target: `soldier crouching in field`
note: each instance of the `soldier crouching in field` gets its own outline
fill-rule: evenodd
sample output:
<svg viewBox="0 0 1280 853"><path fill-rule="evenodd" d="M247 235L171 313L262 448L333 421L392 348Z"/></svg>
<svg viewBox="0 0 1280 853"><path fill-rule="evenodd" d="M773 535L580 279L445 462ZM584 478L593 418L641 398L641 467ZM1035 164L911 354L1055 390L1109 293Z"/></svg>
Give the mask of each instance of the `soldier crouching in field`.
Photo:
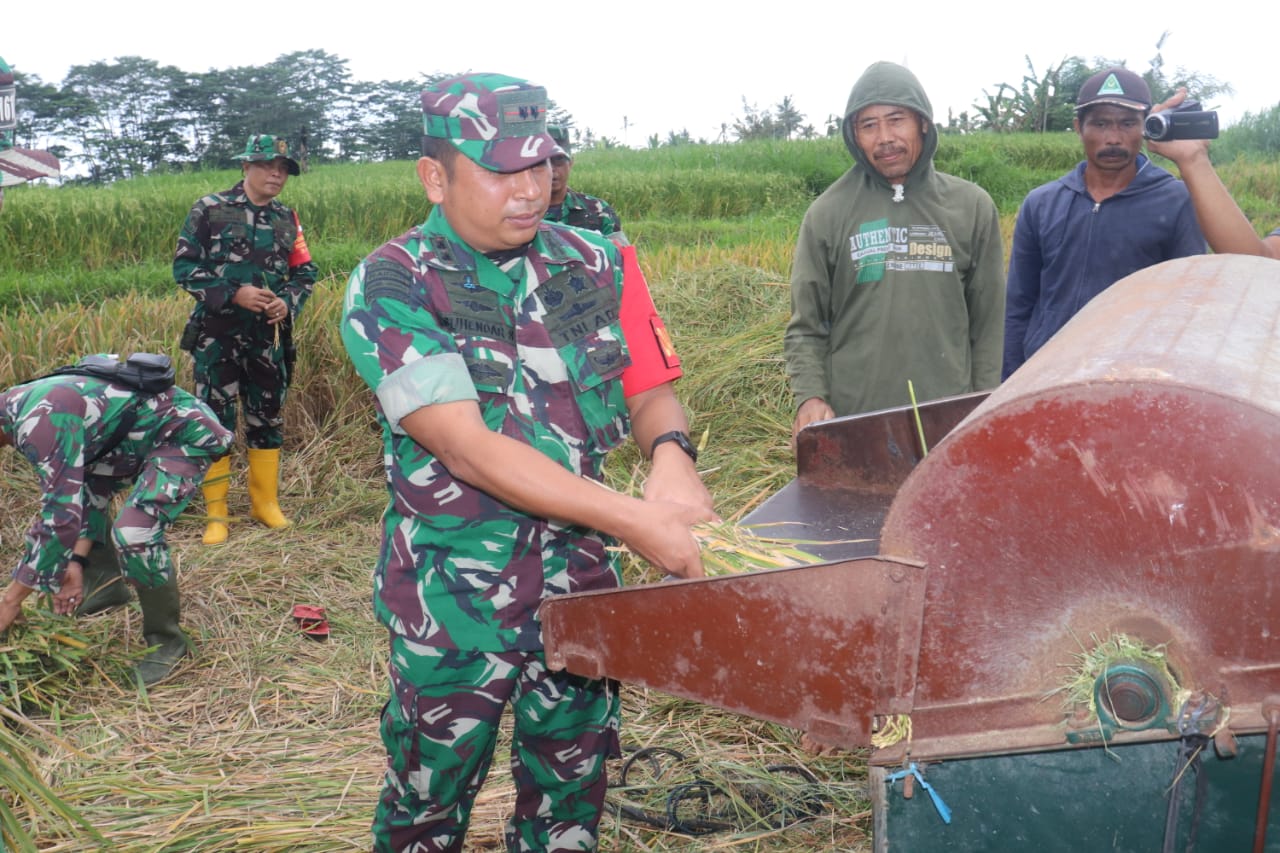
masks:
<svg viewBox="0 0 1280 853"><path fill-rule="evenodd" d="M164 537L167 529L191 501L210 461L225 453L234 439L207 407L183 389L172 385L172 366L168 366L169 389L151 394L103 378L75 373L45 376L0 392L0 447L13 446L36 470L42 493L42 509L26 535L26 549L0 602L0 633L18 617L24 599L35 589L52 593L56 613L86 615L128 602L125 578L136 590L143 613L143 638L153 648L138 664L138 677L147 685L165 678L188 651L188 640L179 627L180 604L177 572ZM113 494L133 485L112 525L108 517Z"/></svg>
<svg viewBox="0 0 1280 853"><path fill-rule="evenodd" d="M229 190L204 197L193 206L181 230L173 264L174 279L197 300L182 339L182 348L192 353L196 395L213 409L223 426L235 433L237 421L237 398L243 407L252 517L272 529L289 525L278 503L280 453L283 442L283 407L294 364L293 323L312 291L317 274L296 213L276 200L289 176L301 171L282 138L264 134L251 136L241 156L243 180ZM232 463L228 455L211 465L204 487L208 523L203 538L205 545L225 542L229 535L227 500Z"/></svg>
<svg viewBox="0 0 1280 853"><path fill-rule="evenodd" d="M537 609L549 595L616 586L621 582L611 536L671 575L702 576L700 553L690 525L715 518L711 499L697 473L686 417L671 385L681 373L642 277L626 274L618 247L601 235L542 221L550 196L550 158L557 149L545 129L546 91L524 81L492 73L438 81L422 94L426 139L417 174L434 206L425 223L378 248L355 269L347 286L341 332L358 375L373 389L383 434L389 499L374 576L374 612L390 631L390 695L380 722L389 767L372 828L378 853L461 851L472 807L490 766L503 708L512 705L514 725L511 765L518 796L506 835L508 851L595 851L606 786L605 761L617 752L618 694L610 684L547 669ZM653 463L641 501L601 486L604 459L631 431Z"/></svg>

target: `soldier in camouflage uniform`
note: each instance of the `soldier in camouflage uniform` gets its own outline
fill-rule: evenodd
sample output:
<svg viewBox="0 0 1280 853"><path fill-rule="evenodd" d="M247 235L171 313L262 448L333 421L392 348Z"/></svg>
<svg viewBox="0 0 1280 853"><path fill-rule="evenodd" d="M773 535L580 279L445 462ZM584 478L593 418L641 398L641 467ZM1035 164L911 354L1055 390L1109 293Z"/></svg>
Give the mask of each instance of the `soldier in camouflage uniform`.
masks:
<svg viewBox="0 0 1280 853"><path fill-rule="evenodd" d="M120 570L137 592L142 607L144 639L154 648L138 665L139 675L145 684L162 680L188 651L188 640L179 627L178 580L165 538L165 530L179 516L194 495L211 460L225 454L234 439L205 405L178 386L151 396L90 376L58 375L33 380L0 393L0 447L12 446L34 466L43 492L41 513L28 530L25 550L0 603L0 633L19 615L23 601L34 589L52 593L56 613L86 613L85 578L107 563L116 576L114 586L86 592L98 600L91 610L127 602L129 595L120 578ZM112 524L109 515L113 494L133 484Z"/></svg>
<svg viewBox="0 0 1280 853"><path fill-rule="evenodd" d="M572 167L571 145L567 129L557 125L551 125L546 129L563 153L554 154L551 159L552 177L550 202L545 219L595 231L609 237L620 245L627 245L627 240L621 229L620 218L612 206L603 200L568 188L568 182Z"/></svg>
<svg viewBox="0 0 1280 853"><path fill-rule="evenodd" d="M618 696L606 683L547 669L536 609L550 595L617 586L621 577L609 544L615 537L671 575L701 576L702 568L691 524L714 518L711 499L697 473L684 412L671 387L681 368L632 257L625 268L618 247L597 234L541 221L549 200L552 141L545 131L546 90L500 74L477 74L436 82L422 94L426 138L417 173L434 207L425 223L376 249L351 273L340 332L355 369L375 393L390 498L374 575L374 609L390 632L390 698L382 713L381 735L388 754L387 776L373 823L375 851L461 851L472 806L492 761L499 721L508 702L514 714L512 769L518 797L506 835L508 851L594 850L606 786L605 760L617 752ZM653 463L642 501L600 486L605 455L631 431Z"/></svg>
<svg viewBox="0 0 1280 853"><path fill-rule="evenodd" d="M229 431L236 431L238 398L243 407L252 517L273 529L289 525L278 504L279 463L283 436L282 411L293 365L292 325L312 291L317 274L296 213L276 200L290 175L300 174L284 139L269 135L251 135L241 159L244 179L229 190L204 197L193 206L181 230L173 264L174 279L197 300L181 345L193 355L195 390ZM211 466L203 492L209 519L204 535L204 544L220 544L229 537L227 498L231 473L229 456Z"/></svg>

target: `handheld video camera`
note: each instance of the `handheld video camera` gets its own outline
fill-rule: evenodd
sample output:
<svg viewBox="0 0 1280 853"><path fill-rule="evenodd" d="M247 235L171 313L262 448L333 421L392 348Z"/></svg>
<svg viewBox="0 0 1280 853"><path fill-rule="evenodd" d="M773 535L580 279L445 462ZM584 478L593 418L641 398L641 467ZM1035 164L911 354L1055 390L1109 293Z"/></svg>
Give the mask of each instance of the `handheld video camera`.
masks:
<svg viewBox="0 0 1280 853"><path fill-rule="evenodd" d="M1218 114L1214 111L1202 111L1198 101L1191 101L1182 104L1176 108L1148 115L1144 123L1144 135L1147 139L1159 142L1184 139L1216 139L1219 134Z"/></svg>

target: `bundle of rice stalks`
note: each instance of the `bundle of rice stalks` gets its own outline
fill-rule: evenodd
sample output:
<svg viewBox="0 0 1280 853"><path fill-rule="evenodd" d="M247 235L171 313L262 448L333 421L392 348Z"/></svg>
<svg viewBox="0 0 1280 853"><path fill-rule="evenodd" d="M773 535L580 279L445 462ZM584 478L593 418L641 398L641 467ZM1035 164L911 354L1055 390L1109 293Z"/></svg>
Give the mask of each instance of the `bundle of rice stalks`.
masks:
<svg viewBox="0 0 1280 853"><path fill-rule="evenodd" d="M873 747L880 749L888 748L904 741L910 742L912 734L912 722L910 716L906 714L888 715L880 721L879 728L872 734L870 742Z"/></svg>
<svg viewBox="0 0 1280 853"><path fill-rule="evenodd" d="M29 621L17 623L0 636L0 692L7 706L26 712L49 712L74 691L74 680L89 658L92 641L79 631L72 620L57 616L45 609L30 612Z"/></svg>
<svg viewBox="0 0 1280 853"><path fill-rule="evenodd" d="M822 559L806 552L798 546L806 543L801 541L763 535L755 532L761 528L721 522L699 524L692 529L701 547L704 568L708 576L721 575L820 563Z"/></svg>

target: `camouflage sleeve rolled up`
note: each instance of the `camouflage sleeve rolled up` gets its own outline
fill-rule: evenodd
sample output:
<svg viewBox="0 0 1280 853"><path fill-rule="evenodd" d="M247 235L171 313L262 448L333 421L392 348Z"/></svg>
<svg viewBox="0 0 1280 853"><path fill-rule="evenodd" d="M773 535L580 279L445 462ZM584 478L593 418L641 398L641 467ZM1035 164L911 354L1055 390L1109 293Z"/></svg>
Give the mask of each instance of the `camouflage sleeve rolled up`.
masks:
<svg viewBox="0 0 1280 853"><path fill-rule="evenodd" d="M416 291L422 287L413 274L421 244L418 236L412 232L408 236L387 244L360 263L352 273L346 294L341 331L343 342L357 372L377 396L381 411L393 432L401 432L399 420L424 405L462 400L479 400L477 392L453 334L442 328L437 317Z"/></svg>
<svg viewBox="0 0 1280 853"><path fill-rule="evenodd" d="M26 383L0 394L0 425L17 449L34 467L42 493L40 513L27 532L25 550L12 578L24 585L48 591L59 590L67 559L77 538L84 536L103 542L110 524L107 516L112 495L150 469L149 501L130 500L126 509L137 513L133 523L161 528L175 517L173 504L184 505L198 487L209 461L227 451L233 436L219 424L209 409L180 388L146 398L89 376L57 376ZM130 566L129 555L121 554L125 569L130 576L167 568L167 551L159 566L140 567L137 554L145 552L154 559L154 546L143 543ZM121 431L132 411L134 419L126 434ZM136 538L154 540L155 534Z"/></svg>

